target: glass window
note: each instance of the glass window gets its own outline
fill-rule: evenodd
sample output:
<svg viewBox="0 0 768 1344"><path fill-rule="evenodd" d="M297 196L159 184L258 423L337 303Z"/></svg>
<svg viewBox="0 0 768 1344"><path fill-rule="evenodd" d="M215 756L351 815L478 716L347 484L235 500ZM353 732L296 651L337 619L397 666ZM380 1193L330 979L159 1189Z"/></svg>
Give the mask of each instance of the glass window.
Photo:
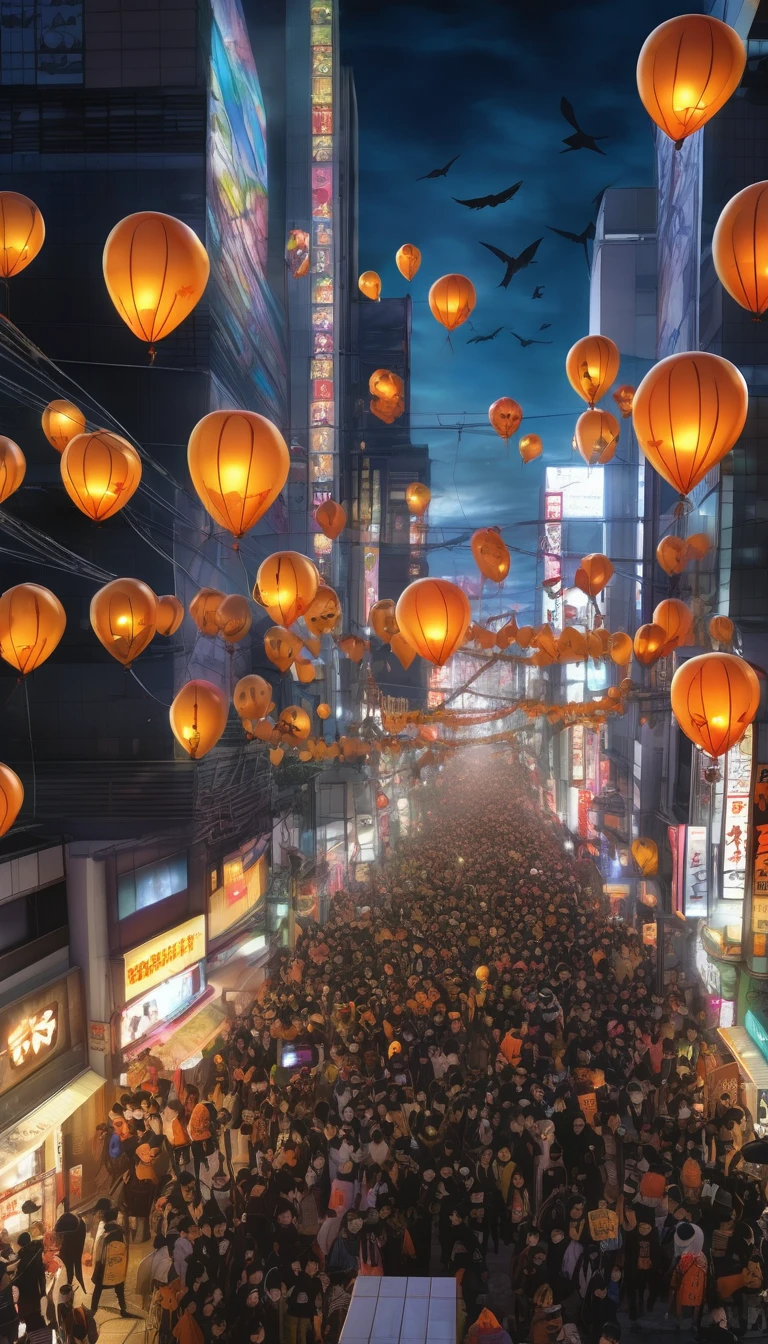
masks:
<svg viewBox="0 0 768 1344"><path fill-rule="evenodd" d="M118 876L118 918L122 920L140 910L151 906L187 888L187 856L185 852Z"/></svg>

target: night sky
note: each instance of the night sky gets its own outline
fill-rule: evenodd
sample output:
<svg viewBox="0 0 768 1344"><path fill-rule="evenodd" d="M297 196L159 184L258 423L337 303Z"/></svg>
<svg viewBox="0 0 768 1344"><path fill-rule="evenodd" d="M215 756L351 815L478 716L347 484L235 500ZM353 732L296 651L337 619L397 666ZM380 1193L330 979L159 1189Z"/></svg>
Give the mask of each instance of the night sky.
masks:
<svg viewBox="0 0 768 1344"><path fill-rule="evenodd" d="M580 233L594 215L593 198L606 186L645 186L655 182L651 126L637 95L634 69L641 44L655 25L676 14L707 8L695 3L552 0L482 0L341 0L342 57L355 70L360 134L359 264L381 273L384 295L407 292L393 259L398 245L411 241L423 250L422 267L413 282L412 442L429 444L433 461L432 541L480 526L500 525L508 544L530 551L535 548L538 496L546 465L573 462L572 427L584 405L567 383L563 364L569 346L588 330L588 274L582 248L547 231L546 224ZM452 337L453 353L429 311L426 294L433 280L448 271L470 276L478 293L475 314ZM514 439L509 452L487 423L487 407L502 394L515 397L524 409L523 429L541 434L545 456L523 468ZM533 560L517 556L502 599L505 612L516 602L530 617L534 580ZM563 94L572 102L582 129L602 140L605 157L586 150L561 154L563 137L572 133L558 107ZM503 264L478 244L480 239L514 255L543 235L535 262L502 290ZM468 548L431 554L430 573L447 576L476 573ZM523 186L511 202L474 212L451 200L500 192L522 178ZM460 155L446 178L418 182L416 178ZM501 327L494 341L467 346L468 338ZM512 333L553 342L521 348ZM456 421L467 423L458 450ZM545 286L542 300L531 300L535 285ZM483 610L500 610L496 594Z"/></svg>

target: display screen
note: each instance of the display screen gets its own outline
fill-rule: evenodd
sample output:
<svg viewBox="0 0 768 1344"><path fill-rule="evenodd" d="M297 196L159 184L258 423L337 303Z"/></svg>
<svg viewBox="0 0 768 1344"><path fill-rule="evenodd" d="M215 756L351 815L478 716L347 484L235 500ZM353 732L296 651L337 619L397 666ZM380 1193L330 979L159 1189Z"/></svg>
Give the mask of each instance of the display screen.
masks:
<svg viewBox="0 0 768 1344"><path fill-rule="evenodd" d="M170 978L157 986L143 997L131 1003L121 1014L121 1048L125 1048L143 1039L156 1027L177 1015L205 986L204 964L198 964Z"/></svg>

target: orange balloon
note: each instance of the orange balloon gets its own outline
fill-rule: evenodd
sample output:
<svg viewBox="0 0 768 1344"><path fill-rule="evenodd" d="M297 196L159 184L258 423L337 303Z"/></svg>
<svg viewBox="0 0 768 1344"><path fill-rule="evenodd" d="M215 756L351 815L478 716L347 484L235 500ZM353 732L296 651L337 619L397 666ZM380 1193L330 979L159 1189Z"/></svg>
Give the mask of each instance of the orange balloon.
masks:
<svg viewBox="0 0 768 1344"><path fill-rule="evenodd" d="M768 224L768 182L761 181L744 188L731 199L720 214L712 239L712 256L716 272L722 285L737 303L758 318L764 313L768 304L768 241L765 234Z"/></svg>
<svg viewBox="0 0 768 1344"><path fill-rule="evenodd" d="M679 148L685 138L699 130L721 109L739 85L746 63L745 46L734 29L724 22L706 15L685 14L666 21L653 30L644 43L637 63L637 84L641 100L649 116Z"/></svg>
<svg viewBox="0 0 768 1344"><path fill-rule="evenodd" d="M514 434L519 427L523 417L522 409L517 401L509 397L503 397L498 399L490 406L488 414L490 423L500 437L506 441Z"/></svg>
<svg viewBox="0 0 768 1344"><path fill-rule="evenodd" d="M470 604L464 592L455 584L444 579L422 578L411 583L400 596L396 606L396 620L402 634L415 651L428 661L443 666L463 642L471 617Z"/></svg>
<svg viewBox="0 0 768 1344"><path fill-rule="evenodd" d="M229 594L220 602L214 613L214 621L227 644L231 646L242 641L250 631L252 623L252 613L247 599L239 594Z"/></svg>
<svg viewBox="0 0 768 1344"><path fill-rule="evenodd" d="M66 625L66 614L60 601L50 590L37 584L25 583L6 590L0 597L0 656L23 676L33 671L49 657L62 638Z"/></svg>
<svg viewBox="0 0 768 1344"><path fill-rule="evenodd" d="M575 437L579 452L588 466L605 465L615 456L620 434L618 421L610 412L592 409L583 413L576 422Z"/></svg>
<svg viewBox="0 0 768 1344"><path fill-rule="evenodd" d="M239 679L235 686L233 694L233 703L238 716L243 723L253 724L263 719L268 712L272 699L272 692L269 683L259 675L250 674Z"/></svg>
<svg viewBox="0 0 768 1344"><path fill-rule="evenodd" d="M280 626L273 626L264 634L264 642L265 652L270 661L282 672L287 672L291 665L301 652L301 641L285 628Z"/></svg>
<svg viewBox="0 0 768 1344"><path fill-rule="evenodd" d="M18 274L32 262L40 251L45 238L45 224L38 208L28 197L13 191L0 191L0 275L6 280Z"/></svg>
<svg viewBox="0 0 768 1344"><path fill-rule="evenodd" d="M138 339L153 343L165 337L190 314L204 293L211 265L205 248L195 233L183 222L171 216L146 210L128 216L114 227L106 240L103 256L103 272L108 293L119 315Z"/></svg>
<svg viewBox="0 0 768 1344"><path fill-rule="evenodd" d="M663 571L671 576L681 574L684 570L689 557L688 548L686 541L676 536L669 535L663 538L658 544L656 551L656 558Z"/></svg>
<svg viewBox="0 0 768 1344"><path fill-rule="evenodd" d="M657 605L653 613L653 623L664 629L667 637L664 649L664 656L675 649L685 646L688 642L693 624L693 614L684 602L677 599L666 599Z"/></svg>
<svg viewBox="0 0 768 1344"><path fill-rule="evenodd" d="M711 637L714 642L731 645L734 634L734 623L730 618L723 616L713 616L708 623L708 631Z"/></svg>
<svg viewBox="0 0 768 1344"><path fill-rule="evenodd" d="M631 415L634 397L636 389L630 385L621 385L613 394L613 399L621 413L623 418L627 418Z"/></svg>
<svg viewBox="0 0 768 1344"><path fill-rule="evenodd" d="M696 533L689 536L686 541L687 554L697 560L703 559L709 552L711 548L711 543L706 533Z"/></svg>
<svg viewBox="0 0 768 1344"><path fill-rule="evenodd" d="M382 599L371 606L368 619L371 628L376 636L385 643L389 643L391 639L398 631L395 615L395 602L390 599Z"/></svg>
<svg viewBox="0 0 768 1344"><path fill-rule="evenodd" d="M301 658L297 658L294 663L294 667L298 681L303 684L309 684L315 680L315 667L312 661Z"/></svg>
<svg viewBox="0 0 768 1344"><path fill-rule="evenodd" d="M178 742L191 758L199 760L220 740L226 726L229 706L227 698L217 685L203 679L196 679L184 684L173 700L169 712L171 728Z"/></svg>
<svg viewBox="0 0 768 1344"><path fill-rule="evenodd" d="M502 583L509 573L511 562L510 553L497 527L476 530L471 539L471 551L476 564L482 575L493 582Z"/></svg>
<svg viewBox="0 0 768 1344"><path fill-rule="evenodd" d="M338 648L353 662L358 663L362 660L367 648L366 642L362 639L356 636L348 635L338 641Z"/></svg>
<svg viewBox="0 0 768 1344"><path fill-rule="evenodd" d="M319 636L330 632L336 628L341 618L341 604L335 591L329 586L321 582L318 587L314 598L304 615L304 622L307 627L314 635Z"/></svg>
<svg viewBox="0 0 768 1344"><path fill-rule="evenodd" d="M605 587L613 575L614 568L609 558L602 553L594 553L583 557L580 565L577 569L574 580L574 584L589 597L595 598Z"/></svg>
<svg viewBox="0 0 768 1344"><path fill-rule="evenodd" d="M205 509L217 523L238 538L251 529L264 515L277 498L287 481L290 468L290 455L283 436L272 422L254 411L212 411L200 420L191 433L188 446L188 466L195 490Z"/></svg>
<svg viewBox="0 0 768 1344"><path fill-rule="evenodd" d="M221 590L209 587L202 587L189 604L189 612L200 633L209 638L215 638L219 631L216 616L217 609L226 596Z"/></svg>
<svg viewBox="0 0 768 1344"><path fill-rule="evenodd" d="M674 354L655 364L644 377L635 396L632 415L634 427L644 455L657 472L682 496L686 496L734 446L744 426L748 407L747 385L740 371L727 360L717 355L702 351Z"/></svg>
<svg viewBox="0 0 768 1344"><path fill-rule="evenodd" d="M157 609L156 626L158 634L165 637L172 636L181 626L184 616L184 606L175 595L165 595L157 598Z"/></svg>
<svg viewBox="0 0 768 1344"><path fill-rule="evenodd" d="M317 593L319 578L315 565L305 556L295 551L281 551L273 554L263 561L258 570L254 594L276 624L289 627L309 609Z"/></svg>
<svg viewBox="0 0 768 1344"><path fill-rule="evenodd" d="M523 626L518 628L515 641L521 649L525 650L530 647L534 634L533 626Z"/></svg>
<svg viewBox="0 0 768 1344"><path fill-rule="evenodd" d="M372 399L370 403L370 410L372 414L386 424L391 424L404 413L405 405L402 397L398 397L392 400L377 398Z"/></svg>
<svg viewBox="0 0 768 1344"><path fill-rule="evenodd" d="M63 483L68 494L77 507L94 522L101 522L117 513L130 499L138 488L142 473L141 458L131 444L119 435L106 430L78 434L70 440L61 455L60 466Z"/></svg>
<svg viewBox="0 0 768 1344"><path fill-rule="evenodd" d="M402 379L390 370L384 368L375 370L369 379L369 390L372 397L388 402L404 398L404 384Z"/></svg>
<svg viewBox="0 0 768 1344"><path fill-rule="evenodd" d="M635 657L642 666L650 666L662 656L667 637L665 629L653 623L647 623L639 627L635 633L633 644Z"/></svg>
<svg viewBox="0 0 768 1344"><path fill-rule="evenodd" d="M150 643L156 633L157 599L150 587L142 581L132 578L124 578L111 581L95 593L90 603L90 621L95 634L109 654L124 666L128 668Z"/></svg>
<svg viewBox="0 0 768 1344"><path fill-rule="evenodd" d="M396 254L396 264L400 272L409 282L413 280L421 264L422 257L419 248L412 244L406 243L399 248Z"/></svg>
<svg viewBox="0 0 768 1344"><path fill-rule="evenodd" d="M4 503L22 484L26 469L26 462L23 452L13 440L4 436L0 436L0 504Z"/></svg>
<svg viewBox="0 0 768 1344"><path fill-rule="evenodd" d="M324 721L330 717L332 712L330 705L322 701L317 707L316 711L318 718Z"/></svg>
<svg viewBox="0 0 768 1344"><path fill-rule="evenodd" d="M285 753L283 749L279 747L269 749L269 756L271 764L276 767L280 764L284 757Z"/></svg>
<svg viewBox="0 0 768 1344"><path fill-rule="evenodd" d="M5 835L14 824L24 800L24 790L22 782L16 773L8 765L1 764L0 769L0 836Z"/></svg>
<svg viewBox="0 0 768 1344"><path fill-rule="evenodd" d="M540 436L534 433L522 435L517 445L524 465L542 455L543 451L543 444Z"/></svg>
<svg viewBox="0 0 768 1344"><path fill-rule="evenodd" d="M631 636L624 632L615 632L610 636L609 649L611 660L618 666L626 666L630 663L633 652L633 642Z"/></svg>
<svg viewBox="0 0 768 1344"><path fill-rule="evenodd" d="M296 741L303 741L309 737L311 730L311 721L309 716L303 708L293 705L283 710L278 718L277 727L286 738Z"/></svg>
<svg viewBox="0 0 768 1344"><path fill-rule="evenodd" d="M476 303L476 293L474 285L467 277L459 274L448 274L435 281L429 291L428 300L432 315L449 333L465 322L473 311Z"/></svg>
<svg viewBox="0 0 768 1344"><path fill-rule="evenodd" d="M426 511L431 500L431 491L426 485L417 481L408 485L405 492L406 502L412 516L422 517Z"/></svg>
<svg viewBox="0 0 768 1344"><path fill-rule="evenodd" d="M332 499L328 499L319 505L315 513L315 520L325 536L331 539L336 539L344 529L347 521L346 512L342 506Z"/></svg>
<svg viewBox="0 0 768 1344"><path fill-rule="evenodd" d="M749 663L729 653L707 653L683 662L673 676L670 691L672 710L681 729L691 741L712 757L718 758L740 741L756 714L760 699L760 688L757 676Z"/></svg>
<svg viewBox="0 0 768 1344"><path fill-rule="evenodd" d="M392 652L396 657L406 671L410 667L416 656L416 651L408 642L399 630L398 633L392 636L390 642L390 647Z"/></svg>
<svg viewBox="0 0 768 1344"><path fill-rule="evenodd" d="M359 276L358 283L358 287L365 297L373 301L379 301L381 293L381 280L379 275L374 271L365 271Z"/></svg>
<svg viewBox="0 0 768 1344"><path fill-rule="evenodd" d="M50 444L61 454L73 437L86 431L86 417L73 403L63 399L55 399L45 408L42 415L42 425L43 431Z"/></svg>
<svg viewBox="0 0 768 1344"><path fill-rule="evenodd" d="M612 384L618 374L620 359L619 352L614 342L604 335L590 335L579 339L571 348L566 357L566 371L568 379L575 391L592 407L599 401Z"/></svg>

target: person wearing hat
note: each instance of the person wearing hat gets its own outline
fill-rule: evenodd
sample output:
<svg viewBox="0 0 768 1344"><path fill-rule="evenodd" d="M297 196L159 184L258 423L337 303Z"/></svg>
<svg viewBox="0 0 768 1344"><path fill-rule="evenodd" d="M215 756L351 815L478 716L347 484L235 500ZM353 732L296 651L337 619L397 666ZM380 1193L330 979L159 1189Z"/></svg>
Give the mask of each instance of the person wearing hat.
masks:
<svg viewBox="0 0 768 1344"><path fill-rule="evenodd" d="M78 1215L66 1211L60 1216L53 1229L59 1238L59 1256L66 1270L67 1282L72 1283L75 1279L85 1291L82 1267L82 1257L87 1231L85 1221Z"/></svg>

